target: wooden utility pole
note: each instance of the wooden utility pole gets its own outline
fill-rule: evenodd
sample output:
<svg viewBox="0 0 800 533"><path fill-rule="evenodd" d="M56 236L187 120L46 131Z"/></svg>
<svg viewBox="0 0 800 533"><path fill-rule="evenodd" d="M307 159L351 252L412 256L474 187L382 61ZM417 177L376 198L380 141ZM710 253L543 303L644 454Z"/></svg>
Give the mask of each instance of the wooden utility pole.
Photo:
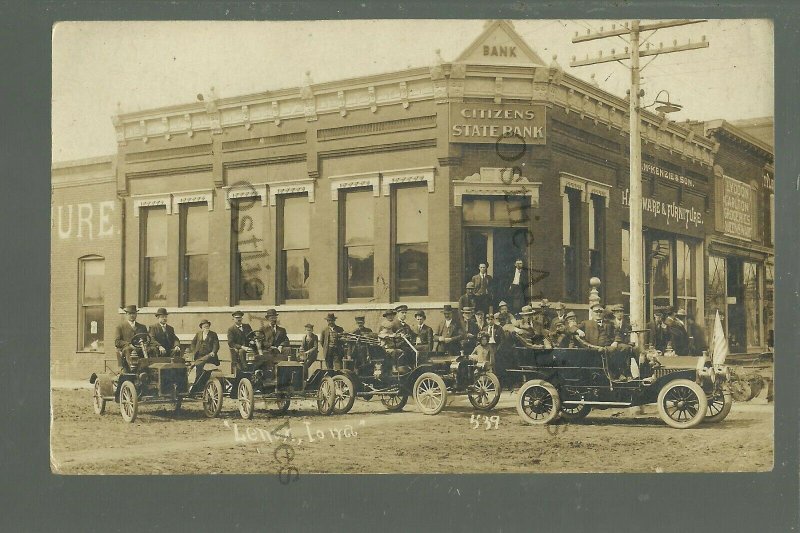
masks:
<svg viewBox="0 0 800 533"><path fill-rule="evenodd" d="M585 66L614 61L630 60L631 85L629 95L630 133L629 137L630 145L629 227L630 243L630 312L631 326L636 335L637 346L643 347L642 340L642 332L645 328L644 264L642 220L641 137L641 104L640 99L643 94L640 88L640 57L658 55L709 47L704 35L700 42L678 45L674 40L672 47L664 48L662 44L657 48L640 50L640 37L641 33L665 28L705 22L705 20L679 20L641 25L639 20L634 20L619 29L612 25L612 31L603 31L602 26L599 33L592 34L588 30L586 35L573 37L572 42L577 43L606 38L627 36L630 50L626 46L624 54L616 54L613 48L611 55L603 57L602 52L595 58L578 60L573 56L571 67Z"/></svg>

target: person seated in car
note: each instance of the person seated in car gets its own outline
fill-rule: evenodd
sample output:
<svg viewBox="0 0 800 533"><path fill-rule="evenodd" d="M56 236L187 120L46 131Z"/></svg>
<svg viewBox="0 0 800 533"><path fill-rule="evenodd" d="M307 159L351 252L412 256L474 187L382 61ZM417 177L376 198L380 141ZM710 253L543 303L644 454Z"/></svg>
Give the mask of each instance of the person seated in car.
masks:
<svg viewBox="0 0 800 533"><path fill-rule="evenodd" d="M495 347L489 344L489 334L485 332L481 332L479 335L480 342L469 355L469 359L478 363L485 363L484 369L491 372L494 367L496 351Z"/></svg>
<svg viewBox="0 0 800 533"><path fill-rule="evenodd" d="M630 372L630 360L633 356L633 350L630 343L631 333L631 327L629 322L625 319L624 308L623 304L618 304L611 307L613 318L608 320L609 330L612 341L608 347L609 359L609 368L612 372L612 375L616 375L619 380L627 380Z"/></svg>
<svg viewBox="0 0 800 533"><path fill-rule="evenodd" d="M504 326L504 330L512 333L522 346L529 348L540 349L548 349L552 348L552 344L545 334L541 324L534 322L532 318L535 312L531 306L523 306L520 312L520 319L516 326L512 325L508 325Z"/></svg>
<svg viewBox="0 0 800 533"><path fill-rule="evenodd" d="M419 310L414 315L417 322L417 329L415 333L415 346L418 351L423 352L430 352L433 350L434 334L433 329L425 323L426 318L426 314L424 310Z"/></svg>
<svg viewBox="0 0 800 533"><path fill-rule="evenodd" d="M378 338L379 338L386 354L381 369L384 376L389 375L397 360L402 356L403 352L399 344L404 341L397 335L399 326L399 321L395 320L397 312L394 308L389 308L381 315L384 317L379 326Z"/></svg>
<svg viewBox="0 0 800 533"><path fill-rule="evenodd" d="M148 332L151 338L155 341L158 351L162 357L180 357L181 348L179 339L175 333L174 328L167 323L168 319L168 314L165 308L159 308L156 312L157 323L149 328Z"/></svg>
<svg viewBox="0 0 800 533"><path fill-rule="evenodd" d="M461 327L463 332L463 336L461 342L461 349L463 353L470 354L478 343L477 337L480 331L480 329L473 315L474 309L471 307L467 306L462 309L462 320Z"/></svg>
<svg viewBox="0 0 800 533"><path fill-rule="evenodd" d="M196 368L195 379L194 383L196 384L203 373L205 364L212 364L219 365L218 353L220 346L219 340L217 334L210 329L211 322L204 318L199 324L200 331L195 335L189 348L188 352L192 360L189 368Z"/></svg>
<svg viewBox="0 0 800 533"><path fill-rule="evenodd" d="M301 345L300 360L303 361L305 371L307 371L309 367L317 358L319 346L318 336L313 331L314 325L308 322L305 326L305 334L302 340Z"/></svg>
<svg viewBox="0 0 800 533"><path fill-rule="evenodd" d="M152 339L148 338L141 347L144 353L139 353L140 347L132 345L131 342L136 335L144 334L147 335L148 331L145 325L137 322L138 308L134 305L129 305L124 308L126 318L122 323L117 326L115 334L115 344L120 371L130 371L130 357L135 354L144 357L158 357L159 352Z"/></svg>
<svg viewBox="0 0 800 533"><path fill-rule="evenodd" d="M682 356L689 355L689 337L686 329L682 322L676 317L677 310L673 307L668 309L664 321L667 330L668 340L672 347L676 355Z"/></svg>

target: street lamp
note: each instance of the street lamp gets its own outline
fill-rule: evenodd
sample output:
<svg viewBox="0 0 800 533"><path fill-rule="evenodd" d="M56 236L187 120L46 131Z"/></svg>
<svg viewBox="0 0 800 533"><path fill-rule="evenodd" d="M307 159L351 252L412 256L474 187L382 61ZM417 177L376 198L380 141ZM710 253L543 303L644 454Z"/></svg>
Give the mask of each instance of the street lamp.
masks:
<svg viewBox="0 0 800 533"><path fill-rule="evenodd" d="M651 104L642 107L643 110L656 105L655 110L656 111L664 114L676 112L682 110L682 105L670 101L670 96L668 90L660 90ZM662 93L666 93L666 100L658 100Z"/></svg>

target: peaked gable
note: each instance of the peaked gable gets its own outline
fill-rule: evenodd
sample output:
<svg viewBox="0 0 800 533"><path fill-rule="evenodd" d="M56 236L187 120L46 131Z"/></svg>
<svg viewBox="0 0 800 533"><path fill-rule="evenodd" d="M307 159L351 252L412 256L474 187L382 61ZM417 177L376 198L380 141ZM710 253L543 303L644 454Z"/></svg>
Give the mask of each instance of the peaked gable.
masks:
<svg viewBox="0 0 800 533"><path fill-rule="evenodd" d="M493 65L534 66L546 66L540 57L522 39L509 22L502 20L495 20L487 25L483 32L461 54L456 61L473 64Z"/></svg>

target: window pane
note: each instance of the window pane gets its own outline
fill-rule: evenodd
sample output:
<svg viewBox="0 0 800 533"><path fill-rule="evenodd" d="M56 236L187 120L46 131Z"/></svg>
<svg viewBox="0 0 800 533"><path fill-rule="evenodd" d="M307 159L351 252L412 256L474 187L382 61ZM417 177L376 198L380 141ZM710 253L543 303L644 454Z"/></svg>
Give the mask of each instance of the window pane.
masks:
<svg viewBox="0 0 800 533"><path fill-rule="evenodd" d="M398 279L397 296L428 296L428 248L427 244L414 244L412 245L397 245L398 275Z"/></svg>
<svg viewBox="0 0 800 533"><path fill-rule="evenodd" d="M309 299L309 294L308 290L310 273L309 271L308 250L288 250L284 252L284 276L285 300L296 299Z"/></svg>
<svg viewBox="0 0 800 533"><path fill-rule="evenodd" d="M104 264L104 260L87 260L83 262L83 272L84 276L83 283L83 305L102 304L104 292L103 288Z"/></svg>
<svg viewBox="0 0 800 533"><path fill-rule="evenodd" d="M93 306L83 307L83 329L82 333L83 343L82 350L102 351L104 347L104 318L103 305L98 306Z"/></svg>
<svg viewBox="0 0 800 533"><path fill-rule="evenodd" d="M185 207L185 255L204 254L208 252L208 208L206 204L192 204Z"/></svg>
<svg viewBox="0 0 800 533"><path fill-rule="evenodd" d="M630 234L628 229L623 228L622 231L621 264L623 279L623 284L622 288L623 292L628 292L630 287Z"/></svg>
<svg viewBox="0 0 800 533"><path fill-rule="evenodd" d="M492 202L492 215L493 221L503 223L506 225L524 224L528 222L530 218L530 212L527 206L527 200L523 198L509 198L511 197Z"/></svg>
<svg viewBox="0 0 800 533"><path fill-rule="evenodd" d="M157 257L166 256L167 252L167 223L166 208L148 208L141 211L145 214L145 222L146 226L145 235L145 257Z"/></svg>
<svg viewBox="0 0 800 533"><path fill-rule="evenodd" d="M265 255L261 252L238 253L238 301L244 301L261 300L265 289L264 279L267 271L265 263Z"/></svg>
<svg viewBox="0 0 800 533"><path fill-rule="evenodd" d="M373 286L374 254L372 245L346 248L347 273L346 288L346 294L348 298L364 298L373 296Z"/></svg>
<svg viewBox="0 0 800 533"><path fill-rule="evenodd" d="M395 189L396 199L396 244L415 243L423 243L428 242L428 192L426 186L416 186L414 187L403 187Z"/></svg>
<svg viewBox="0 0 800 533"><path fill-rule="evenodd" d="M653 297L659 299L659 301L654 301L654 305L671 305L671 249L669 240L653 240L651 244L650 254L653 277L651 281L653 288Z"/></svg>
<svg viewBox="0 0 800 533"><path fill-rule="evenodd" d="M234 233L233 240L237 246L237 250L241 252L263 251L265 249L263 236L264 218L266 208L262 206L258 199L248 198L240 199L236 204L237 208L233 210L233 215L232 228Z"/></svg>
<svg viewBox="0 0 800 533"><path fill-rule="evenodd" d="M186 302L206 302L208 299L208 255L193 255L186 257L186 272L185 276L186 298Z"/></svg>
<svg viewBox="0 0 800 533"><path fill-rule="evenodd" d="M490 200L471 199L464 198L462 206L463 220L472 223L491 222L491 217L490 213L491 205Z"/></svg>
<svg viewBox="0 0 800 533"><path fill-rule="evenodd" d="M676 287L678 296L696 296L695 277L695 259L693 247L689 243L679 240L676 242L677 280Z"/></svg>
<svg viewBox="0 0 800 533"><path fill-rule="evenodd" d="M564 246L563 262L565 286L565 300L572 302L577 301L578 295L578 278L579 272L576 249L574 246Z"/></svg>
<svg viewBox="0 0 800 533"><path fill-rule="evenodd" d="M283 200L283 247L285 250L296 249L304 249L310 247L310 206L307 195L285 197Z"/></svg>
<svg viewBox="0 0 800 533"><path fill-rule="evenodd" d="M374 226L374 197L371 189L366 191L359 191L347 192L343 195L345 202L345 246L369 244L373 244Z"/></svg>
<svg viewBox="0 0 800 533"><path fill-rule="evenodd" d="M145 267L147 277L145 285L146 289L146 299L148 302L161 301L166 301L167 257L152 258L147 258Z"/></svg>
<svg viewBox="0 0 800 533"><path fill-rule="evenodd" d="M760 330L760 316L761 312L760 307L758 269L757 263L744 262L744 299L746 319L746 324L747 346L759 346L761 343Z"/></svg>
<svg viewBox="0 0 800 533"><path fill-rule="evenodd" d="M726 275L726 262L724 258L715 256L709 256L708 261L708 284L705 296L706 300L705 313L706 311L706 330L710 336L713 331L715 315L718 310L724 325L726 317L727 308L726 299L726 292L727 288Z"/></svg>

